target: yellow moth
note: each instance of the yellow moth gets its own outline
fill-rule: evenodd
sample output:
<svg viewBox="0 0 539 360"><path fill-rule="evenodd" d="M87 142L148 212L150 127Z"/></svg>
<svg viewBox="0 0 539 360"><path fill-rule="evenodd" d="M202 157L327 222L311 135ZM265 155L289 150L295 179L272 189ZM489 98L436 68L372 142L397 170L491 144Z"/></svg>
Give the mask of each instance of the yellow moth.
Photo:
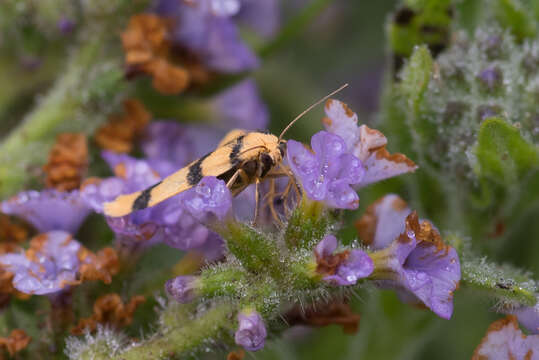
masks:
<svg viewBox="0 0 539 360"><path fill-rule="evenodd" d="M256 183L256 196L255 221L257 216L259 193L258 186L262 179L288 176L295 185L291 171L282 165L286 149L286 141L281 138L293 123L318 104L345 88L349 84L345 84L330 94L313 104L288 124L279 137L272 134L261 132L249 132L237 129L229 132L223 139L215 150L196 160L159 182L144 190L129 194L121 195L111 202L105 203L104 208L105 215L113 217L123 216L135 211L153 206L198 184L204 176L214 176L226 182L228 187L233 195L237 195L249 185Z"/></svg>

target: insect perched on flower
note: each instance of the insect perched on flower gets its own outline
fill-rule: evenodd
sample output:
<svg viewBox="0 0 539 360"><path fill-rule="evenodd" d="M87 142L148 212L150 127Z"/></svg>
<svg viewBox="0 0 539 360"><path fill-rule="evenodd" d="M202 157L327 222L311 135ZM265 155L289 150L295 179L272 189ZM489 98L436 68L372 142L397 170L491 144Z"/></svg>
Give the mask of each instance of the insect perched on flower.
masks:
<svg viewBox="0 0 539 360"><path fill-rule="evenodd" d="M288 185L283 194L285 198L293 187L299 193L299 188L289 168L282 164L286 149L286 141L281 138L293 124L314 107L348 86L347 83L310 106L289 123L279 136L263 132L249 132L239 129L232 130L223 138L215 150L194 161L161 181L141 191L118 196L115 200L104 205L105 214L112 217L124 216L134 211L141 210L153 206L198 184L205 176L213 176L226 182L233 196L238 194L251 184L256 184L256 190L255 223L258 215L258 206L260 194L259 185L263 179L274 179L279 177L288 176L290 180ZM269 205L274 215L273 204L270 200Z"/></svg>

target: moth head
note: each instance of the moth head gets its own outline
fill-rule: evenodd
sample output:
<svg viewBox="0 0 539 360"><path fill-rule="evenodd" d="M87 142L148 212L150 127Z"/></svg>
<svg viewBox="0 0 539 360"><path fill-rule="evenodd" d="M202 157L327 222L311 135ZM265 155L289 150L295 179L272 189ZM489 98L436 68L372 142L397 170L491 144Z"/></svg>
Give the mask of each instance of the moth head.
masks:
<svg viewBox="0 0 539 360"><path fill-rule="evenodd" d="M278 147L278 149L280 153L281 159L284 158L286 152L287 144L286 140L280 140L277 149Z"/></svg>

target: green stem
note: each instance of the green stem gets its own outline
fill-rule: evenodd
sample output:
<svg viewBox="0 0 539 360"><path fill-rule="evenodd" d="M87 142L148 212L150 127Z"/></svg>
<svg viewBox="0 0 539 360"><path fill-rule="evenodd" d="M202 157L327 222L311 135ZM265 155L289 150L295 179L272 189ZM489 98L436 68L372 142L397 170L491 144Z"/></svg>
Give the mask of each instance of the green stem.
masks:
<svg viewBox="0 0 539 360"><path fill-rule="evenodd" d="M532 306L536 304L537 289L536 282L526 273L514 268L489 262L484 258L482 258L472 252L466 240L461 237L454 234L450 234L445 237L447 242L455 248L459 254L461 265L461 278L460 285L477 291L495 299L502 304L513 304L517 303L525 306Z"/></svg>
<svg viewBox="0 0 539 360"><path fill-rule="evenodd" d="M90 133L97 127L104 116L95 116L97 102L107 96L109 100L119 89L123 81L121 67L116 63L108 63L102 59L104 34L94 33L92 40L82 45L68 64L64 73L41 101L5 139L0 145L0 196L9 195L27 185L28 175L41 167L44 163L49 149L58 133L64 131L70 131Z"/></svg>
<svg viewBox="0 0 539 360"><path fill-rule="evenodd" d="M165 359L195 351L199 347L203 345L205 341L214 340L224 335L227 331L231 331L234 322L230 321L229 316L233 309L233 306L226 304L220 304L209 310L195 319L188 320L187 316L177 320L181 325L168 329L162 333L139 346L133 347L113 358L120 360Z"/></svg>

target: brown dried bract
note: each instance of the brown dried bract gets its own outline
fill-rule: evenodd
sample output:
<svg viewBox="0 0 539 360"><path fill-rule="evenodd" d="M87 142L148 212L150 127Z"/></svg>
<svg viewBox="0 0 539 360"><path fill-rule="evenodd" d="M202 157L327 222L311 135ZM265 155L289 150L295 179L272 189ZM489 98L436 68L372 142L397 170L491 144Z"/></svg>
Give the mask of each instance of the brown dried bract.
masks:
<svg viewBox="0 0 539 360"><path fill-rule="evenodd" d="M347 259L349 255L349 251L345 249L345 251L323 257L319 256L315 251L316 260L317 264L316 271L318 274L325 275L334 275L337 269L341 263Z"/></svg>
<svg viewBox="0 0 539 360"><path fill-rule="evenodd" d="M14 356L18 352L22 350L27 347L31 340L31 338L21 329L14 329L8 337L0 337L0 345L6 349L10 356Z"/></svg>
<svg viewBox="0 0 539 360"><path fill-rule="evenodd" d="M245 356L245 352L243 349L239 349L237 350L231 351L227 356L226 360L243 360Z"/></svg>
<svg viewBox="0 0 539 360"><path fill-rule="evenodd" d="M339 302L335 302L328 304L318 304L302 311L300 307L295 307L284 316L289 325L305 325L319 327L331 325L337 325L341 326L344 333L349 334L357 333L359 327L360 315L353 312L349 305L347 303Z"/></svg>
<svg viewBox="0 0 539 360"><path fill-rule="evenodd" d="M166 20L154 14L139 14L131 17L127 29L121 34L123 47L124 47L126 64L135 71L140 71L148 74L153 77L153 84L154 88L164 94L177 94L186 89L190 81L190 76L188 71L184 68L173 64L169 59L170 45L167 39L168 32Z"/></svg>
<svg viewBox="0 0 539 360"><path fill-rule="evenodd" d="M124 111L124 115L113 115L109 117L109 121L98 129L95 135L95 140L100 147L117 152L124 153L130 152L133 146L134 141L143 131L151 118L151 114L149 113L141 102L135 99L128 99L123 102Z"/></svg>
<svg viewBox="0 0 539 360"><path fill-rule="evenodd" d="M48 161L43 167L46 176L45 183L48 188L53 188L62 191L69 191L78 188L87 171L88 165L88 150L87 141L85 135L78 133L62 133L57 136L56 142L50 151Z"/></svg>
<svg viewBox="0 0 539 360"><path fill-rule="evenodd" d="M0 213L0 254L10 253L17 252L20 248L21 243L28 239L29 235L29 226L23 223L19 220L14 219L7 215Z"/></svg>
<svg viewBox="0 0 539 360"><path fill-rule="evenodd" d="M80 275L80 281L93 280L100 280L107 284L108 284L112 281L112 277L119 272L119 259L116 252L113 248L107 247L95 254L85 248L81 248L78 254L79 260L81 261L81 265L79 269Z"/></svg>
<svg viewBox="0 0 539 360"><path fill-rule="evenodd" d="M93 305L93 313L90 317L80 319L77 325L71 329L71 333L75 335L79 335L83 334L85 330L92 332L96 330L98 324L107 324L119 328L127 326L131 324L133 320L133 315L137 307L146 301L143 296L133 296L126 305L118 294L113 293L104 295L98 298Z"/></svg>
<svg viewBox="0 0 539 360"><path fill-rule="evenodd" d="M374 240L378 221L378 217L376 214L376 209L383 199L382 197L367 207L365 212L360 219L357 220L354 225L362 242L366 245L372 244Z"/></svg>

